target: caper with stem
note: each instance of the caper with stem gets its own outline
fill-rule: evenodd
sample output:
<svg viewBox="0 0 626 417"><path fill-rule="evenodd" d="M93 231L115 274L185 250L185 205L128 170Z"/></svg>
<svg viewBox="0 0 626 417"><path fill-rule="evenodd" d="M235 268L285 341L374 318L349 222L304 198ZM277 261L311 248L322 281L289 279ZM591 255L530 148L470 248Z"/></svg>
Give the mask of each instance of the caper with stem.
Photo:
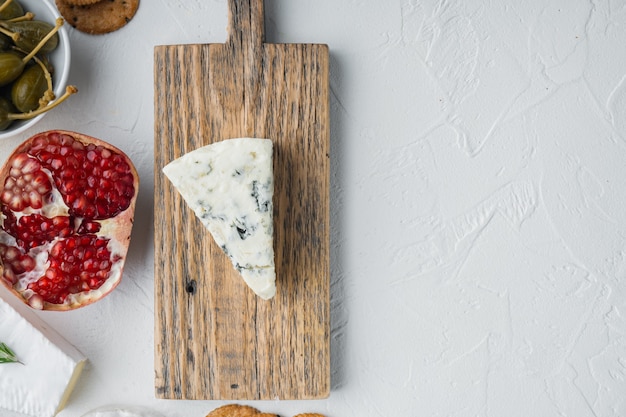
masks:
<svg viewBox="0 0 626 417"><path fill-rule="evenodd" d="M66 87L65 93L53 102L30 112L20 113L13 113L11 109L12 106L9 100L0 97L0 130L6 130L14 120L25 120L33 118L50 110L64 101L70 96L78 91L76 87L71 85Z"/></svg>
<svg viewBox="0 0 626 417"><path fill-rule="evenodd" d="M27 20L9 21L0 22L0 31L11 37L17 47L26 51L30 51L34 49L49 32L53 29L53 25L47 22L38 20ZM51 52L58 47L59 37L56 32L40 47L40 52L45 53Z"/></svg>
<svg viewBox="0 0 626 417"><path fill-rule="evenodd" d="M18 1L14 0L5 0L0 7L0 19L5 20L12 19L24 15L24 10L22 6Z"/></svg>
<svg viewBox="0 0 626 417"><path fill-rule="evenodd" d="M35 16L34 13L30 12L28 12L23 15L10 19L3 20L6 22L14 22L27 21L31 21L33 20Z"/></svg>
<svg viewBox="0 0 626 417"><path fill-rule="evenodd" d="M54 99L54 95L51 76L45 64L38 57L32 57L37 64L27 68L11 85L11 101L18 110L22 112L29 112L46 105Z"/></svg>
<svg viewBox="0 0 626 417"><path fill-rule="evenodd" d="M6 85L12 82L22 74L27 63L38 53L41 48L59 29L63 24L64 20L61 18L57 18L54 26L51 30L28 55L22 57L12 51L4 52L0 52L0 86Z"/></svg>

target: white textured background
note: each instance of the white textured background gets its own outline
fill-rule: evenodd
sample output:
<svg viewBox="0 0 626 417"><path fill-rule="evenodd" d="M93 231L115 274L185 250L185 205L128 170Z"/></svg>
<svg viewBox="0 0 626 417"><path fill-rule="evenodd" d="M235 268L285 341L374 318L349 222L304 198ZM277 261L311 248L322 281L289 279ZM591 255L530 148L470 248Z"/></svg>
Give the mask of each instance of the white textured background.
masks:
<svg viewBox="0 0 626 417"><path fill-rule="evenodd" d="M304 411L325 413L328 417L396 416L469 417L603 417L626 417L626 2L619 0L266 0L267 42L328 43L331 53L332 165L332 394L324 401L251 402L256 408L289 417ZM153 397L153 250L152 246L153 140L153 45L163 44L224 42L227 6L224 0L142 0L139 12L125 29L98 38L70 30L74 57L70 79L81 91L27 134L0 144L2 158L28 135L49 128L71 129L102 138L125 150L138 166L142 179L136 224L124 282L107 299L77 312L41 314L91 359L63 417L78 417L90 409L109 404L144 405L172 417L202 417L223 402L161 401Z"/></svg>

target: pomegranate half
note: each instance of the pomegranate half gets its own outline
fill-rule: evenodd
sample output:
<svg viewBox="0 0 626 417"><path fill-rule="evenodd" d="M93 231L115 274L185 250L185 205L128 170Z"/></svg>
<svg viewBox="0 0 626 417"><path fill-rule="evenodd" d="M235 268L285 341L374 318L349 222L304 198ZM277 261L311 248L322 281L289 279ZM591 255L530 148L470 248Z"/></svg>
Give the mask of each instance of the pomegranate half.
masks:
<svg viewBox="0 0 626 417"><path fill-rule="evenodd" d="M130 240L139 182L138 174L130 158L117 148L101 140L75 132L57 130L40 133L28 139L13 152L0 171L0 205L2 224L0 231L1 282L32 308L50 310L71 310L93 303L108 294L120 282Z"/></svg>

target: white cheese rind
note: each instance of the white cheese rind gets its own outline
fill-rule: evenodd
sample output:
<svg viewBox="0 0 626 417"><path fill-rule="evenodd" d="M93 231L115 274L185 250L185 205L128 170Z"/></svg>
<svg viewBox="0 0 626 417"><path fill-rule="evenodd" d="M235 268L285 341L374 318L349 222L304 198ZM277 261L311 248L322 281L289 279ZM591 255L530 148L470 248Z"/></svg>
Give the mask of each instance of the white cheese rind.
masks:
<svg viewBox="0 0 626 417"><path fill-rule="evenodd" d="M53 417L63 408L73 389L80 375L86 360L85 356L43 321L28 307L8 293L2 292L0 299L0 341L6 343L16 354L21 363L8 363L0 364L0 408L36 417Z"/></svg>
<svg viewBox="0 0 626 417"><path fill-rule="evenodd" d="M216 243L222 248L246 283L260 298L269 299L275 295L275 268L273 242L273 196L274 188L273 165L273 145L270 139L244 138L236 138L218 142L196 149L171 162L163 168L163 172L203 224L211 233Z"/></svg>

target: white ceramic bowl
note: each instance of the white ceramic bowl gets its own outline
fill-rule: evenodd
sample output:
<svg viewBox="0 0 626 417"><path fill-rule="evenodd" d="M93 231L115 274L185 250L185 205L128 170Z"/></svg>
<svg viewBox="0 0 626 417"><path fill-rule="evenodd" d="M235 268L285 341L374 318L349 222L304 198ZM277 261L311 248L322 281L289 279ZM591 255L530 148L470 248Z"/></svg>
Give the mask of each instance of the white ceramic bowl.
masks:
<svg viewBox="0 0 626 417"><path fill-rule="evenodd" d="M53 82L54 92L56 97L61 96L65 91L69 74L71 58L70 44L67 29L67 22L58 30L59 38L59 43L56 49L47 55L54 69ZM18 0L26 12L31 12L35 14L35 19L45 21L53 25L56 19L60 16L55 6L48 0ZM0 131L0 140L20 133L31 127L44 117L46 112L34 118L25 120L15 120L6 130Z"/></svg>

